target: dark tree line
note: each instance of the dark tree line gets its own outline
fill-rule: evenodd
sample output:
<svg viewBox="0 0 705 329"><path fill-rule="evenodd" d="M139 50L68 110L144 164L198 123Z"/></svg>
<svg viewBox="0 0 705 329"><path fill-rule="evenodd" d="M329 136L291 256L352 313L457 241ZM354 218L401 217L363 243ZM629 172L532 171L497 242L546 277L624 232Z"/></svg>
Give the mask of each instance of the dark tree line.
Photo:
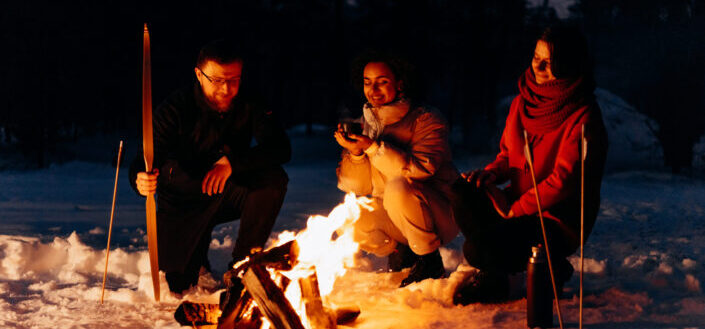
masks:
<svg viewBox="0 0 705 329"><path fill-rule="evenodd" d="M516 93L516 78L528 66L535 37L542 27L558 21L554 10L546 5L528 9L524 0L320 0L206 1L194 2L139 1L135 0L99 2L85 0L68 4L44 0L8 3L0 15L4 53L0 73L0 157L11 152L23 154L30 166L41 167L62 158L60 146L101 134L120 133L139 137L142 22L148 22L152 33L153 95L155 105L175 89L193 82L193 66L198 48L208 41L222 37L237 38L250 53L244 82L263 96L287 126L322 124L332 126L343 111L359 115L362 97L350 84L350 65L354 57L368 48L392 49L416 62L424 82L425 100L445 113L454 130L461 132L460 147L473 152L491 152L496 146L485 141L495 130L497 99ZM570 19L584 28L596 53L599 85L623 97L660 123L668 164L677 168L689 163L688 145L704 130L703 70L703 0L668 1L588 0L576 2Z"/></svg>
<svg viewBox="0 0 705 329"><path fill-rule="evenodd" d="M691 166L692 149L699 136L705 133L705 0L580 0L573 9L574 19L584 28L596 52L598 85L610 90L624 98L639 110L656 120L660 126L659 138L664 148L665 164L676 172Z"/></svg>

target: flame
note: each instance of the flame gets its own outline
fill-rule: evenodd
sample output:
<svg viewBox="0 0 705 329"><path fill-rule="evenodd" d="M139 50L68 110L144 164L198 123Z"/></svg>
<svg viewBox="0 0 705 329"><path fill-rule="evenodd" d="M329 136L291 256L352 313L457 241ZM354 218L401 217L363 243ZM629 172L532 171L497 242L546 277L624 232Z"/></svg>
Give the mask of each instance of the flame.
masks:
<svg viewBox="0 0 705 329"><path fill-rule="evenodd" d="M271 324L266 317L263 317L261 318L262 322L262 327L261 325L260 329L269 329L271 328Z"/></svg>
<svg viewBox="0 0 705 329"><path fill-rule="evenodd" d="M298 264L289 271L278 273L290 279L292 283L288 285L285 295L293 307L300 316L305 327L310 328L302 301L300 287L297 280L311 275L315 269L318 279L322 300L331 293L336 279L346 273L347 269L354 266L354 256L359 249L359 245L353 241L353 223L359 219L362 207L371 211L371 200L365 197L357 198L352 192L346 195L343 203L335 207L327 217L316 215L308 218L306 229L296 233L288 231L281 232L273 246L279 246L295 239L299 247ZM273 278L277 275L272 273Z"/></svg>

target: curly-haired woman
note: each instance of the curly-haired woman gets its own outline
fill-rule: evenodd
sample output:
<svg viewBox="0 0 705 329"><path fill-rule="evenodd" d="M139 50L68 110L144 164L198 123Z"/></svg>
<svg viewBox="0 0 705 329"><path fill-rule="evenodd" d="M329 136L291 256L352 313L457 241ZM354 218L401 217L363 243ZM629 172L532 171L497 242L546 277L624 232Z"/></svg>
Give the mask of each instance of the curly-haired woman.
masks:
<svg viewBox="0 0 705 329"><path fill-rule="evenodd" d="M450 205L452 183L460 177L452 162L448 139L448 127L440 113L431 108L415 103L410 92L413 88L409 65L398 58L383 54L374 54L363 58L361 72L364 95L367 100L361 120L362 132L357 134L344 131L341 126L335 133L335 139L344 149L337 173L341 190L359 195L373 195L373 211L363 211L361 217L355 224L355 238L360 244L362 249L380 256L390 255L390 270L397 271L406 266L412 266L409 275L402 281L401 286L429 278L438 278L444 275L443 263L438 248L451 241L458 233Z"/></svg>

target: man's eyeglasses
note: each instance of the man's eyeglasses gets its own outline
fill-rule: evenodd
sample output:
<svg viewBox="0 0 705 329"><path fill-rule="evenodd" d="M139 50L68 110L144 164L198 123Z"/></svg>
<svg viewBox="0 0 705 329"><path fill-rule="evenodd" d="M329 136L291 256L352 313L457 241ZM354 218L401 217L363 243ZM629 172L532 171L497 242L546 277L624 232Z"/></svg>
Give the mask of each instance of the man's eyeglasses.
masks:
<svg viewBox="0 0 705 329"><path fill-rule="evenodd" d="M224 85L226 83L233 85L238 85L241 79L242 78L238 77L229 79L216 78L210 77L203 72L202 69L198 68L201 73L208 81L214 85L219 87Z"/></svg>

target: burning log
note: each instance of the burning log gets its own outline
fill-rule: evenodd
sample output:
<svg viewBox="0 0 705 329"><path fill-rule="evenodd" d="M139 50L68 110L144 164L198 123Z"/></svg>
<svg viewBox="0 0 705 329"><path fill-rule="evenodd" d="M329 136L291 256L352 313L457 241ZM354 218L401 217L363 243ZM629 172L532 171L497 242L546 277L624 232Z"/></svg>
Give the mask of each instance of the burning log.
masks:
<svg viewBox="0 0 705 329"><path fill-rule="evenodd" d="M291 280L283 275L274 275L266 269L273 270L279 274L283 271L289 271L297 265L299 250L297 241L293 240L282 245L263 251L255 251L244 260L236 264L224 275L223 280L227 286L227 290L221 294L220 309L223 313L217 321L217 329L252 328L259 328L262 324L262 315L266 316L273 328L282 329L303 329L303 322L284 294ZM323 305L316 271L313 267L313 274L298 280L305 312L304 316L313 329L329 329L336 328L338 324L350 323L355 320L360 313L359 307L350 307L332 311Z"/></svg>
<svg viewBox="0 0 705 329"><path fill-rule="evenodd" d="M283 292L291 281L282 275L276 284L264 267L280 271L289 271L296 265L299 249L298 244L293 240L289 242L262 252L254 252L245 260L237 264L224 275L223 279L227 286L226 291L221 294L221 300L219 305L211 304L198 304L187 302L181 303L174 316L181 325L204 324L217 324L217 329L250 328L259 328L262 323L261 317L263 311L270 320L275 328L284 328L303 329L300 319L287 300ZM276 324L284 322L285 326L280 326Z"/></svg>
<svg viewBox="0 0 705 329"><path fill-rule="evenodd" d="M245 290L241 290L241 294L240 296L233 305L226 304L222 315L218 320L218 324L217 329L233 329L260 328L262 323L261 318L261 313L255 304L250 294Z"/></svg>
<svg viewBox="0 0 705 329"><path fill-rule="evenodd" d="M312 328L317 329L331 329L337 327L336 323L330 312L323 305L320 293L317 275L313 267L313 274L307 277L299 279L299 283L301 291L302 300L305 308L306 316Z"/></svg>
<svg viewBox="0 0 705 329"><path fill-rule="evenodd" d="M222 315L218 321L218 329L245 328L259 328L261 313L254 302L251 293L244 289L243 281L240 277L252 266L268 267L273 269L285 271L291 269L296 264L299 248L296 241L291 241L279 246L275 247L262 252L255 252L246 259L234 265L234 267L224 274L223 279L227 286L226 291L221 294L220 308L222 311ZM289 284L288 278L282 276L278 289L283 292Z"/></svg>
<svg viewBox="0 0 705 329"><path fill-rule="evenodd" d="M186 301L181 303L175 312L174 317L179 324L187 326L205 326L217 324L221 313L216 304L195 303Z"/></svg>
<svg viewBox="0 0 705 329"><path fill-rule="evenodd" d="M238 301L244 297L244 287L240 281L231 281L229 277L228 279L224 279L227 285L226 291L222 292L220 296L220 302L219 307L223 314L222 318L223 317L227 317L235 311Z"/></svg>
<svg viewBox="0 0 705 329"><path fill-rule="evenodd" d="M225 282L229 282L228 286L225 292L221 293L220 300L220 310L222 311L222 315L218 320L218 329L230 329L234 328L236 323L241 319L244 312L245 312L246 306L251 299L250 295L244 290L244 287L239 280L233 281L229 279Z"/></svg>
<svg viewBox="0 0 705 329"><path fill-rule="evenodd" d="M258 307L272 324L274 328L281 329L304 329L304 328L298 315L294 310L282 291L274 282L271 278L269 272L261 266L253 264L249 266L242 278L242 282L247 290L251 295Z"/></svg>
<svg viewBox="0 0 705 329"><path fill-rule="evenodd" d="M235 264L236 268L235 269L236 273L246 270L248 266L257 265L274 269L280 271L290 271L297 263L297 259L300 251L298 243L294 240L293 240L279 246L271 248L265 251L252 253L244 263Z"/></svg>
<svg viewBox="0 0 705 329"><path fill-rule="evenodd" d="M355 321L361 312L359 307L355 306L349 306L347 307L339 308L334 311L336 318L336 324L343 325L351 323Z"/></svg>
<svg viewBox="0 0 705 329"><path fill-rule="evenodd" d="M355 306L344 307L333 310L324 307L320 293L317 274L313 267L313 274L307 277L299 279L299 283L301 290L302 300L305 306L306 316L312 328L317 329L322 329L337 328L338 325L348 324L356 320L360 313L359 307Z"/></svg>

